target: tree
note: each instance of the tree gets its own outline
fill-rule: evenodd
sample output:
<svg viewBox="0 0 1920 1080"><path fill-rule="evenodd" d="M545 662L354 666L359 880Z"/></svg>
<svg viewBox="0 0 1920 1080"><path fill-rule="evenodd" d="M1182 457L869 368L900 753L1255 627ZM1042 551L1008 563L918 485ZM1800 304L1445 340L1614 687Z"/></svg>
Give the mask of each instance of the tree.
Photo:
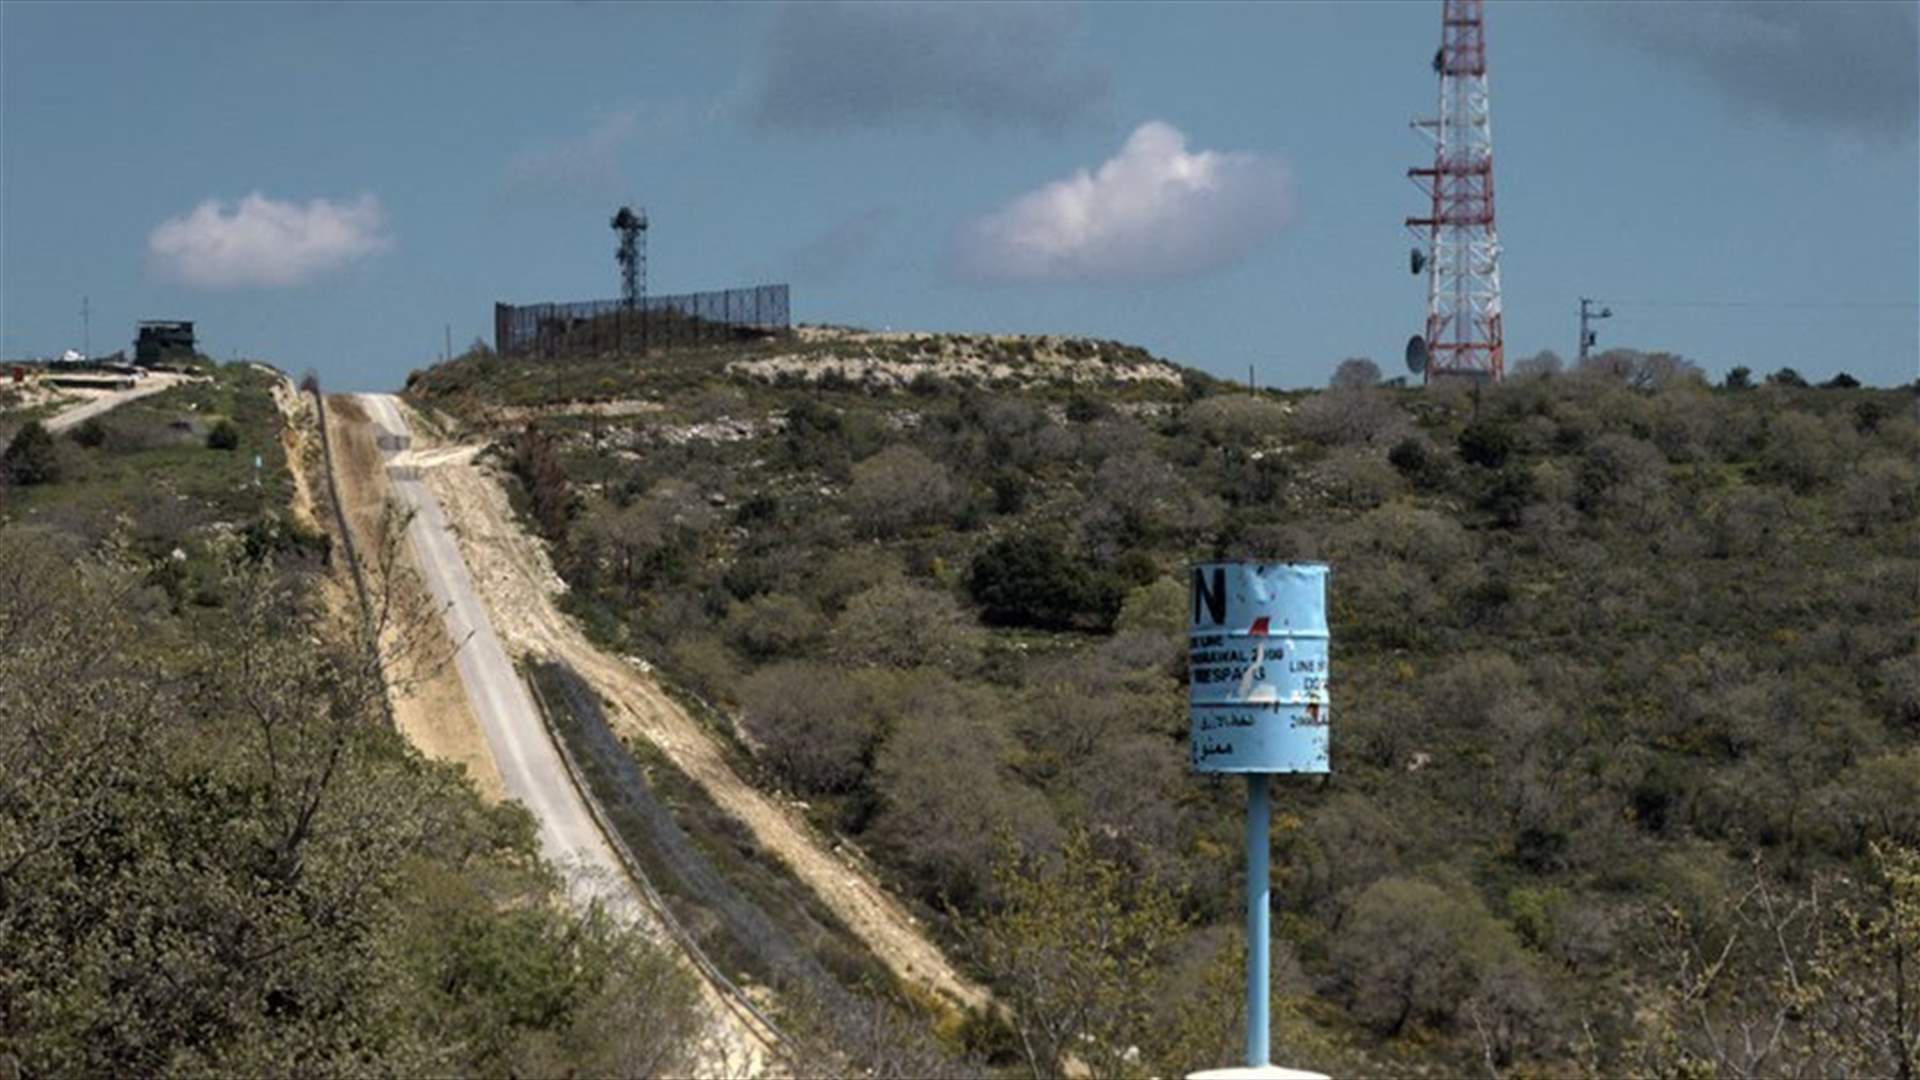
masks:
<svg viewBox="0 0 1920 1080"><path fill-rule="evenodd" d="M742 727L760 755L798 790L808 794L846 792L866 777L876 734L872 704L863 686L843 674L811 663L791 662L765 668L752 675L740 690Z"/></svg>
<svg viewBox="0 0 1920 1080"><path fill-rule="evenodd" d="M1219 394L1201 400L1188 408L1185 415L1187 425L1210 445L1236 448L1244 451L1259 449L1278 442L1285 435L1288 409L1281 404L1267 398L1246 394Z"/></svg>
<svg viewBox="0 0 1920 1080"><path fill-rule="evenodd" d="M1532 356L1521 360L1516 363L1509 374L1509 378L1522 379L1547 379L1559 375L1563 371L1564 363L1559 355L1550 349L1544 349Z"/></svg>
<svg viewBox="0 0 1920 1080"><path fill-rule="evenodd" d="M1860 381L1843 370L1830 379L1819 384L1821 389L1855 389L1861 386Z"/></svg>
<svg viewBox="0 0 1920 1080"><path fill-rule="evenodd" d="M1920 471L1908 462L1888 456L1876 456L1852 469L1841 492L1840 510L1854 531L1865 534L1880 528L1901 526L1920 513Z"/></svg>
<svg viewBox="0 0 1920 1080"><path fill-rule="evenodd" d="M901 680L893 728L876 757L876 790L882 807L869 832L877 848L894 861L915 893L925 900L965 912L975 912L992 897L994 862L1009 841L1030 852L1052 847L1058 830L1045 800L1032 788L1014 781L1006 774L1004 760L1012 748L998 720L1004 709L985 691L938 675L920 674Z"/></svg>
<svg viewBox="0 0 1920 1080"><path fill-rule="evenodd" d="M1770 385L1794 388L1807 388L1808 384L1805 378L1792 367L1783 367L1766 377L1766 383Z"/></svg>
<svg viewBox="0 0 1920 1080"><path fill-rule="evenodd" d="M1293 418L1295 429L1305 439L1328 447L1358 444L1388 444L1408 427L1407 418L1387 394L1377 389L1334 389L1311 396L1299 404Z"/></svg>
<svg viewBox="0 0 1920 1080"><path fill-rule="evenodd" d="M1002 852L992 876L1001 905L964 932L1009 1010L1028 1068L1035 1077L1065 1075L1075 1061L1096 1077L1147 1075L1137 1051L1160 1037L1151 1023L1169 952L1184 930L1177 894L1152 878L1141 880L1124 867L1098 856L1086 831L1070 831L1056 856L1024 856L1016 849Z"/></svg>
<svg viewBox="0 0 1920 1080"><path fill-rule="evenodd" d="M727 619L727 632L734 645L750 658L761 661L802 655L812 649L824 634L823 620L814 607L802 599L783 593L765 593L734 607Z"/></svg>
<svg viewBox="0 0 1920 1080"><path fill-rule="evenodd" d="M1351 357L1341 361L1331 376L1330 386L1337 389L1363 389L1378 385L1382 377L1381 371L1377 364L1368 357Z"/></svg>
<svg viewBox="0 0 1920 1080"><path fill-rule="evenodd" d="M1481 986L1484 976L1496 968L1517 962L1518 949L1508 932L1472 898L1422 879L1396 877L1379 880L1362 893L1333 947L1334 968L1348 974L1350 1004L1357 1016L1384 1035L1395 1035L1416 1019L1448 1023Z"/></svg>
<svg viewBox="0 0 1920 1080"><path fill-rule="evenodd" d="M1578 368L1581 374L1613 379L1636 390L1661 390L1683 382L1699 382L1704 380L1704 373L1699 366L1676 354L1661 352L1644 353L1634 349L1612 349L1588 357Z"/></svg>
<svg viewBox="0 0 1920 1080"><path fill-rule="evenodd" d="M1736 366L1729 370L1722 385L1727 389L1732 390L1741 390L1750 389L1753 385L1751 368L1744 366Z"/></svg>
<svg viewBox="0 0 1920 1080"><path fill-rule="evenodd" d="M0 530L0 957L5 955L0 1069L35 1075L377 1073L686 1074L703 1024L696 985L671 956L598 912L562 905L559 878L539 863L533 818L515 805L486 806L455 767L426 762L384 719L384 657L375 626L330 617L299 576L241 563L233 568L225 622L186 625L146 599L136 574L85 558L39 530Z"/></svg>
<svg viewBox="0 0 1920 1080"><path fill-rule="evenodd" d="M857 528L867 536L893 536L913 526L933 523L953 510L953 488L944 468L907 444L896 444L853 466L853 481L846 497Z"/></svg>
<svg viewBox="0 0 1920 1080"><path fill-rule="evenodd" d="M998 540L973 559L967 579L968 591L990 624L1064 630L1080 625L1103 627L1110 625L1119 605L1116 591L1095 577L1087 565L1069 555L1057 542L1041 534L1025 533Z"/></svg>
<svg viewBox="0 0 1920 1080"><path fill-rule="evenodd" d="M1830 875L1810 884L1804 893L1781 887L1758 858L1753 861L1751 884L1699 912L1667 904L1662 929L1664 959L1672 973L1665 991L1645 1014L1637 1070L1660 1075L1725 1075L1886 1076L1909 1080L1920 1075L1920 856L1903 847L1879 843L1869 851L1864 883Z"/></svg>
<svg viewBox="0 0 1920 1080"><path fill-rule="evenodd" d="M563 548L568 540L568 527L575 510L575 504L564 469L560 462L558 445L552 436L529 422L512 441L511 468L523 484L532 505L534 519L544 537Z"/></svg>
<svg viewBox="0 0 1920 1080"><path fill-rule="evenodd" d="M849 666L905 669L925 666L965 672L978 662L982 635L959 603L947 592L932 590L903 581L886 580L853 596L834 624L829 640L833 656Z"/></svg>
<svg viewBox="0 0 1920 1080"><path fill-rule="evenodd" d="M54 440L39 421L30 421L15 434L0 460L0 469L11 483L24 487L58 482L62 472Z"/></svg>

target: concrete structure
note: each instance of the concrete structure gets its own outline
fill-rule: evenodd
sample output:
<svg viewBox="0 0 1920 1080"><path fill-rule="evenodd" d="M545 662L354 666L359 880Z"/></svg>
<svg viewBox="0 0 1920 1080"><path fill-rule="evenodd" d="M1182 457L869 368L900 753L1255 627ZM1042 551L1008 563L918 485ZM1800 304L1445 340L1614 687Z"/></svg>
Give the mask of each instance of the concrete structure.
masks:
<svg viewBox="0 0 1920 1080"><path fill-rule="evenodd" d="M144 321L139 324L135 347L135 363L143 368L156 366L181 353L191 357L195 351L195 338L193 321Z"/></svg>

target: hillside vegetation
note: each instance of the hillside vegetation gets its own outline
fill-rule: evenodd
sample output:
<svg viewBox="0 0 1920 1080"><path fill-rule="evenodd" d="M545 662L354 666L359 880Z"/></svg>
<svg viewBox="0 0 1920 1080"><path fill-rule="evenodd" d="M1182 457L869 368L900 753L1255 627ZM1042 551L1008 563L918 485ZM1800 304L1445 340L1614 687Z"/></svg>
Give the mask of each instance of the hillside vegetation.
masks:
<svg viewBox="0 0 1920 1080"><path fill-rule="evenodd" d="M1254 394L1120 347L1070 341L812 331L793 342L542 363L472 353L409 379L411 396L493 440L572 589L567 601L612 650L646 657L677 685L708 700L770 785L873 855L1013 1008L1005 1024L983 1017L952 1038L1003 1068L1052 1074L1073 1058L1104 1072L1178 1073L1236 1058L1241 787L1187 773L1183 651L1187 563L1208 558L1322 559L1333 564L1334 776L1278 782L1274 856L1281 1058L1340 1072L1660 1071L1686 1065L1891 1072L1915 1050L1915 948L1913 867L1900 852L1920 844L1920 432L1912 390L1709 385L1678 357L1614 352L1571 374L1538 363L1504 385ZM1125 357L1109 378L1094 361L1069 378L1033 356Z"/></svg>
<svg viewBox="0 0 1920 1080"><path fill-rule="evenodd" d="M212 379L128 404L56 438L27 423L5 434L0 462L0 1075L396 1075L685 1073L702 1030L696 989L670 956L595 912L576 913L565 904L566 882L538 859L533 819L517 806L488 806L456 768L426 762L388 724L384 683L399 657L382 653L343 599L329 542L289 516L290 479L270 370L235 363L211 371Z"/></svg>

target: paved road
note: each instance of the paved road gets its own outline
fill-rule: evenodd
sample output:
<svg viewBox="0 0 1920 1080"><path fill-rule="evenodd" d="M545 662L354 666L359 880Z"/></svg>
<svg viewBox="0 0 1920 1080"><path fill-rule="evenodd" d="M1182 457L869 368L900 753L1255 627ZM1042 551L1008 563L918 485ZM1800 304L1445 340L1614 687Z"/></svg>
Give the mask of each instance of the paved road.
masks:
<svg viewBox="0 0 1920 1080"><path fill-rule="evenodd" d="M522 802L537 818L542 852L566 870L584 869L578 889L603 900L623 918L638 919L643 915L620 866L572 784L524 684L502 646L473 582L438 500L410 468L388 472L395 496L415 514L407 531L422 575L436 605L444 610L450 639L459 644L455 661L473 709L492 748L508 797ZM381 447L389 459L405 448L411 436L396 399L389 395L359 395L381 438Z"/></svg>
<svg viewBox="0 0 1920 1080"><path fill-rule="evenodd" d="M133 388L94 397L66 409L45 421L44 427L51 433L57 434L127 402L162 391L189 381L187 377L162 373L146 375Z"/></svg>

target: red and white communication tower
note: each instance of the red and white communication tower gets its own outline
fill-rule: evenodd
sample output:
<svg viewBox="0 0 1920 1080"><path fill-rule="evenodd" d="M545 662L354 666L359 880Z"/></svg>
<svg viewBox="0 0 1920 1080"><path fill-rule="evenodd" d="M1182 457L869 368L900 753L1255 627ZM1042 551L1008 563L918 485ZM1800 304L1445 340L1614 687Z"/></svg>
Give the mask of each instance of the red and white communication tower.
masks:
<svg viewBox="0 0 1920 1080"><path fill-rule="evenodd" d="M1408 169L1408 175L1431 199L1427 216L1406 218L1406 224L1423 243L1412 252L1413 273L1428 272L1426 331L1408 345L1408 366L1424 371L1427 382L1453 374L1497 381L1503 377L1502 303L1498 265L1500 249L1495 226L1494 174L1482 0L1443 0L1442 44L1432 63L1439 77L1439 109L1436 118L1416 121L1413 126L1434 140L1433 165Z"/></svg>

